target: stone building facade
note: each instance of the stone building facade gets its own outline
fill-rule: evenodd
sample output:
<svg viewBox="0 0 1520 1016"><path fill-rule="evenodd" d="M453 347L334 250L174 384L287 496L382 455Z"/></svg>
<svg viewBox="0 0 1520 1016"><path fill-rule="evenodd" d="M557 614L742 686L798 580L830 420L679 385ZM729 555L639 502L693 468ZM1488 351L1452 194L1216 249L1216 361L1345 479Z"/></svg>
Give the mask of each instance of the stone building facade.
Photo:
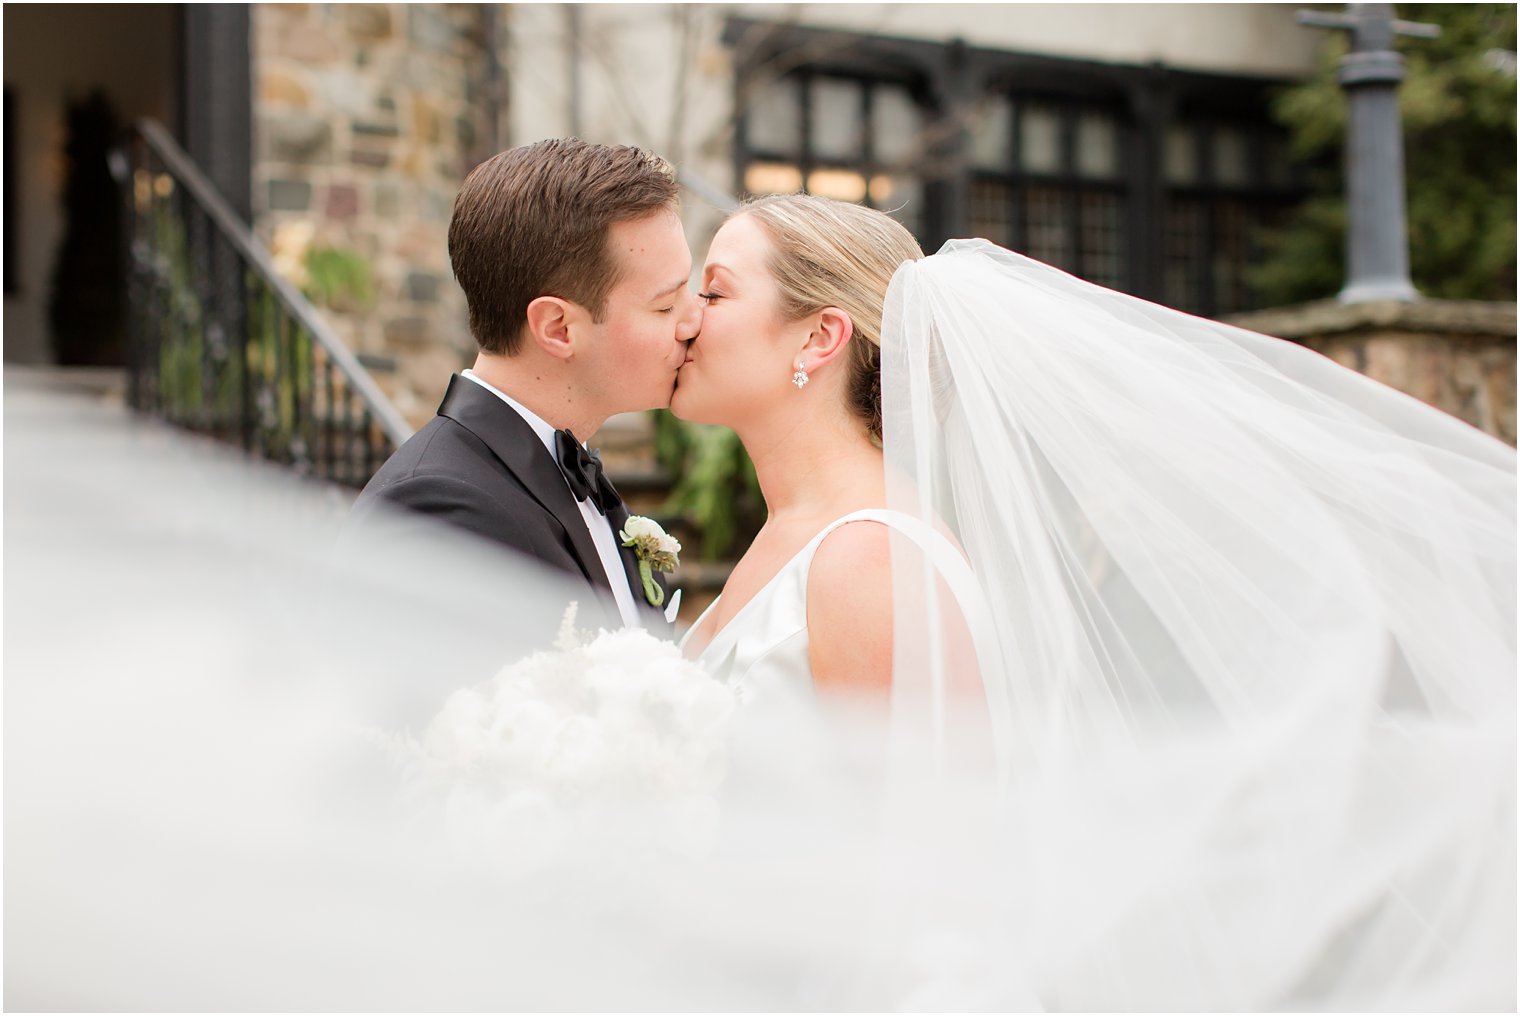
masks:
<svg viewBox="0 0 1520 1016"><path fill-rule="evenodd" d="M930 250L950 236L983 235L1106 285L1213 318L1256 308L1247 279L1253 232L1300 194L1265 106L1273 87L1311 72L1325 37L1297 24L1291 5L843 4L303 4L14 6L6 16L7 180L17 187L19 212L7 220L6 362L49 363L48 276L64 220L61 112L68 97L102 87L123 117L152 116L164 121L294 278L322 262L357 287L309 286L326 316L408 418L418 425L431 416L449 375L473 357L463 298L447 264L447 225L458 184L477 162L508 146L561 135L643 146L667 155L688 176L682 219L698 259L722 215L719 195L799 187L874 204L904 219ZM1472 312L1425 306L1400 312L1313 306L1257 319L1250 326L1300 341L1514 440L1514 308Z"/></svg>
<svg viewBox="0 0 1520 1016"><path fill-rule="evenodd" d="M259 4L252 14L254 125L253 207L256 231L293 275L300 273L307 249L325 249L372 280L367 300L349 296L324 309L342 336L374 373L404 414L417 423L431 415L448 377L473 355L462 294L452 279L447 257L447 227L457 186L469 169L497 149L499 106L493 72L499 23L489 5L325 4Z"/></svg>
<svg viewBox="0 0 1520 1016"><path fill-rule="evenodd" d="M297 276L307 248L336 251L367 268L375 283L373 300L331 303L323 309L410 420L428 419L449 375L472 356L461 294L449 275L446 226L457 186L471 166L499 149L559 135L658 150L703 186L688 193L682 216L698 256L723 216L710 195L806 188L894 210L930 249L952 235L986 235L1066 268L1152 298L1212 285L1220 259L1243 265L1248 224L1292 197L1283 173L1256 178L1255 164L1283 166L1264 111L1267 88L1310 70L1319 42L1274 5L1073 8L1065 5L601 4L259 4L251 15L253 126L252 208L255 230ZM996 140L1018 127L1052 145L1040 166L1008 161ZM1107 153L1106 160L1060 153L1062 131ZM1170 201L1187 214L1179 224L1165 220ZM1214 310L1212 290L1188 309ZM1175 181L1161 170L1185 162ZM1238 247L1215 251L1216 235Z"/></svg>

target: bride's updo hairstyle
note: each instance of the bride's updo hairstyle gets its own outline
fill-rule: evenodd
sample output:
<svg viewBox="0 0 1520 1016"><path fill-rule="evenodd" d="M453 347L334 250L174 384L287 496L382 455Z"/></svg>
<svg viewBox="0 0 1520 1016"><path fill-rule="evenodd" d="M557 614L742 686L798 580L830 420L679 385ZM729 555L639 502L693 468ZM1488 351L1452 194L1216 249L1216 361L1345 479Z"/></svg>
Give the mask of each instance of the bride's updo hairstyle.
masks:
<svg viewBox="0 0 1520 1016"><path fill-rule="evenodd" d="M854 339L850 345L846 393L851 409L867 424L874 439L881 440L880 346L884 299L891 279L902 262L923 258L923 251L909 231L885 213L849 203L805 194L764 196L747 202L734 214L751 216L764 229L773 246L767 267L779 287L782 319L792 321L829 306L844 310L852 321Z"/></svg>

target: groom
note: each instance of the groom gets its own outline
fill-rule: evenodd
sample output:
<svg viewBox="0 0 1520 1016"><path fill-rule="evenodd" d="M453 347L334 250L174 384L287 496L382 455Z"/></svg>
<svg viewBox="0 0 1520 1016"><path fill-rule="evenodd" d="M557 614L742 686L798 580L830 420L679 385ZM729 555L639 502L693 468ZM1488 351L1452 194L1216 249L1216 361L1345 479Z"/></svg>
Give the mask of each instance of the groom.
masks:
<svg viewBox="0 0 1520 1016"><path fill-rule="evenodd" d="M358 526L387 507L419 513L529 555L582 580L597 593L610 621L670 633L676 603L667 601L668 616L650 603L638 574L638 561L617 537L629 511L583 444L612 414L668 406L687 344L700 329L701 305L687 285L692 261L677 210L677 186L669 165L643 150L566 139L544 141L502 152L474 169L456 197L449 233L450 262L467 299L470 328L480 350L473 367L452 378L436 417L399 448L367 484L354 505L348 524Z"/></svg>

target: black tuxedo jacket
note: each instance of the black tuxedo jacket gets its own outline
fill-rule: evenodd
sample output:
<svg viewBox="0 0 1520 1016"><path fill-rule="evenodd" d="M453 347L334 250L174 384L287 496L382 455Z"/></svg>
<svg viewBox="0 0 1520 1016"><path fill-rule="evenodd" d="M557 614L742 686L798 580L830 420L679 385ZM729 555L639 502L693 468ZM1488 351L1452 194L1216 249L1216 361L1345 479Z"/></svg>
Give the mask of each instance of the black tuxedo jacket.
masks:
<svg viewBox="0 0 1520 1016"><path fill-rule="evenodd" d="M577 503L557 463L529 424L493 393L461 375L453 376L436 417L404 443L371 479L354 504L347 525L358 526L384 508L399 508L425 515L533 557L583 580L594 590L610 621L616 625L619 617L605 571ZM645 596L633 550L619 546L625 575L645 628L658 635L671 636L673 627ZM607 515L614 539L630 515L622 503Z"/></svg>

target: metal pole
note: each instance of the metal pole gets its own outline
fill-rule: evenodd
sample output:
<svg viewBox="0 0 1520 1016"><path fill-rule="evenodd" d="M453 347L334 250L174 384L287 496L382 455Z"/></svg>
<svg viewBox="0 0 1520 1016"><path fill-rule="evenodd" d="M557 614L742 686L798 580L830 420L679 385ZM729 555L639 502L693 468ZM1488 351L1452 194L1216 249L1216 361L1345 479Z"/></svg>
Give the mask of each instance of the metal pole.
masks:
<svg viewBox="0 0 1520 1016"><path fill-rule="evenodd" d="M1351 51L1338 63L1338 80L1348 96L1346 163L1348 228L1347 248L1348 280L1338 297L1341 302L1354 303L1382 300L1414 301L1420 298L1412 283L1409 268L1404 168L1398 88L1405 75L1403 58L1393 48L1396 33L1431 38L1439 34L1439 27L1398 21L1389 3L1348 4L1344 16L1320 11L1299 11L1299 22L1318 27L1349 29L1352 37Z"/></svg>
<svg viewBox="0 0 1520 1016"><path fill-rule="evenodd" d="M1393 50L1392 4L1362 4L1352 50L1340 63L1338 78L1348 96L1347 174L1348 178L1348 281L1339 295L1340 302L1353 303L1380 300L1413 301L1419 299L1409 273L1405 186L1398 87L1405 75L1403 58Z"/></svg>

